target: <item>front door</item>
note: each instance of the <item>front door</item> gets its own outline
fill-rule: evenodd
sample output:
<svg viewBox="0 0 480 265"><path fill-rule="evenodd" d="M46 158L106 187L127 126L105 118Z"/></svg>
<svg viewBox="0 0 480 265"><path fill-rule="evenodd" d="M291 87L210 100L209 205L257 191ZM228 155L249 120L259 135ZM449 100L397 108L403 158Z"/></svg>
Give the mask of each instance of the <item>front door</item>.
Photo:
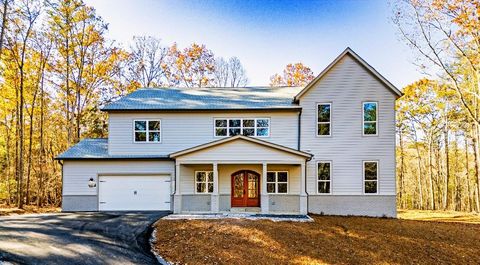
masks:
<svg viewBox="0 0 480 265"><path fill-rule="evenodd" d="M231 188L232 186L231 195L231 207L259 207L260 205L259 193L260 189L259 181L260 179L260 175L253 171L246 170L242 170L235 173L231 175Z"/></svg>

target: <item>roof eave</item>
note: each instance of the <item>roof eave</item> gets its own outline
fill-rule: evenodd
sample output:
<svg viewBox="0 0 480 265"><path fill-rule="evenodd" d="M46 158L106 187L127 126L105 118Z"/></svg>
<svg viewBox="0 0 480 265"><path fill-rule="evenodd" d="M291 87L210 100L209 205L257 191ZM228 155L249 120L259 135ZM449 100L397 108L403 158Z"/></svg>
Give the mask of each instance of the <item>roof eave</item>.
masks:
<svg viewBox="0 0 480 265"><path fill-rule="evenodd" d="M301 156L309 160L314 156L312 154L301 151L269 142L255 138L241 135L236 135L238 136L234 136L221 139L189 148L170 154L170 158L175 158L195 152L203 150L214 146L230 142L238 139L242 139L248 141L263 145L276 149L291 153L296 155Z"/></svg>
<svg viewBox="0 0 480 265"><path fill-rule="evenodd" d="M101 111L110 112L203 112L226 111L266 111L264 110L273 111L297 111L303 108L299 106L293 106L291 107L285 107L263 108L224 108L218 109L214 108L196 109L108 109L102 108Z"/></svg>
<svg viewBox="0 0 480 265"><path fill-rule="evenodd" d="M161 157L63 157L65 158L59 157L55 157L54 160L63 161L91 161L112 160L166 160L170 161L173 160L172 158L163 156Z"/></svg>

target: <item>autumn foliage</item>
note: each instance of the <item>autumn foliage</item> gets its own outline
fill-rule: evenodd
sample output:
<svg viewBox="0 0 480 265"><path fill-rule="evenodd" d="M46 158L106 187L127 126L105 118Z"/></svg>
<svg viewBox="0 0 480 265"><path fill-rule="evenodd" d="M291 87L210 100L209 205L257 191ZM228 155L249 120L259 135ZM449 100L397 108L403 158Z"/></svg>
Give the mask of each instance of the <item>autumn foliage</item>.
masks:
<svg viewBox="0 0 480 265"><path fill-rule="evenodd" d="M274 74L274 75L270 77L270 86L274 87L281 86L304 86L314 79L315 77L311 69L301 63L297 63L293 64L288 64L283 71L282 75L278 74Z"/></svg>

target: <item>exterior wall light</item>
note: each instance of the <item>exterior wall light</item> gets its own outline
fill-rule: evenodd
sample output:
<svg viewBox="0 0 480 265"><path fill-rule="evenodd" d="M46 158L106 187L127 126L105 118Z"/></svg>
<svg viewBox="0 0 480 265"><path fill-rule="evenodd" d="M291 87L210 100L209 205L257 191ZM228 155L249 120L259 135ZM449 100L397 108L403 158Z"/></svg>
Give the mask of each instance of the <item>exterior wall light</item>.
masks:
<svg viewBox="0 0 480 265"><path fill-rule="evenodd" d="M91 188L95 188L96 187L96 183L93 178L90 178L88 182L88 187Z"/></svg>

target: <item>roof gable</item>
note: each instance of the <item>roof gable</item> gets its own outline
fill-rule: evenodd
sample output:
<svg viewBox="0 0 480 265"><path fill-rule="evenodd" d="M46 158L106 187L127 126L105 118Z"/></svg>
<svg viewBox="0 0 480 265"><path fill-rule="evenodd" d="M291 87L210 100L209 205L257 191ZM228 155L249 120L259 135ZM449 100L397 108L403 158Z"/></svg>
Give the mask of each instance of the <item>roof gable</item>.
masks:
<svg viewBox="0 0 480 265"><path fill-rule="evenodd" d="M287 147L269 142L255 138L239 135L230 137L221 139L197 146L180 151L170 154L170 158L176 158L194 153L203 151L210 148L214 148L222 146L226 144L232 144L238 142L245 141L251 144L272 149L297 156L309 159L313 156L308 153Z"/></svg>
<svg viewBox="0 0 480 265"><path fill-rule="evenodd" d="M348 46L340 55L335 58L335 60L330 63L317 77L308 84L294 97L294 102L298 102L299 99L328 73L339 61L346 56L350 56L376 78L384 85L394 93L398 97L400 97L404 94L385 78L364 60L351 49Z"/></svg>

